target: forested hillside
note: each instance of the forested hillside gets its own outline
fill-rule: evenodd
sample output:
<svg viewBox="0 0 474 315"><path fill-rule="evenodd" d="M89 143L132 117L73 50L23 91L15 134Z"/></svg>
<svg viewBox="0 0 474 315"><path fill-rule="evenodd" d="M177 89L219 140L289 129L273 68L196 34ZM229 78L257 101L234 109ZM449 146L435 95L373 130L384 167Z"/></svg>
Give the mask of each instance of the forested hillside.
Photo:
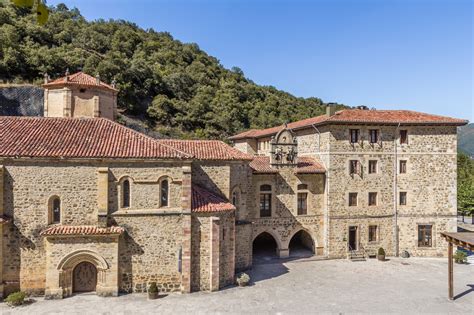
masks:
<svg viewBox="0 0 474 315"><path fill-rule="evenodd" d="M239 68L225 69L216 58L208 55L195 44L186 44L174 39L169 33L142 29L132 23L119 20L86 21L77 9L69 9L63 4L50 8L49 21L44 25L38 25L34 16L29 10L18 8L0 1L0 81L17 83L26 82L41 83L45 71L53 78L63 75L68 67L71 73L81 70L92 75L99 73L102 79L109 82L115 78L119 89L119 106L127 116L137 116L162 134L175 137L194 138L223 138L249 128L264 128L317 115L323 112L322 101L317 98L298 98L272 87L258 85L247 79Z"/></svg>
<svg viewBox="0 0 474 315"><path fill-rule="evenodd" d="M460 127L458 130L458 145L460 150L465 153L472 157L474 157L474 123L472 123L465 126Z"/></svg>

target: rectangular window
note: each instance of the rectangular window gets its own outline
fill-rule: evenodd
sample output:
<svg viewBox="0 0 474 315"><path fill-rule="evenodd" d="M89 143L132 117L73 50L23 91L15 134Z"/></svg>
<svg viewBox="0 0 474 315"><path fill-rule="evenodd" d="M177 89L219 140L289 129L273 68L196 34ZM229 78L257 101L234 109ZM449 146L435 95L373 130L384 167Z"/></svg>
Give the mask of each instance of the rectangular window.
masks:
<svg viewBox="0 0 474 315"><path fill-rule="evenodd" d="M407 203L407 192L400 192L399 197L399 205L406 205Z"/></svg>
<svg viewBox="0 0 474 315"><path fill-rule="evenodd" d="M407 162L406 160L402 160L400 161L399 170L400 174L405 174L407 171Z"/></svg>
<svg viewBox="0 0 474 315"><path fill-rule="evenodd" d="M369 130L369 140L371 144L374 144L379 142L379 137L378 130L374 129L370 129L372 130Z"/></svg>
<svg viewBox="0 0 474 315"><path fill-rule="evenodd" d="M377 205L377 192L369 192L369 197L368 204L369 206L373 206Z"/></svg>
<svg viewBox="0 0 474 315"><path fill-rule="evenodd" d="M432 225L418 225L418 246L421 247L432 247Z"/></svg>
<svg viewBox="0 0 474 315"><path fill-rule="evenodd" d="M370 225L369 228L369 237L368 241L371 242L376 242L377 240L377 226L375 225Z"/></svg>
<svg viewBox="0 0 474 315"><path fill-rule="evenodd" d="M377 160L369 160L369 165L368 172L369 174L373 174L377 173Z"/></svg>
<svg viewBox="0 0 474 315"><path fill-rule="evenodd" d="M356 193L349 193L349 206L357 206L357 198L358 194Z"/></svg>
<svg viewBox="0 0 474 315"><path fill-rule="evenodd" d="M400 130L400 144L408 144L408 131L406 130Z"/></svg>
<svg viewBox="0 0 474 315"><path fill-rule="evenodd" d="M297 196L297 214L300 215L306 215L307 213L307 193L298 193Z"/></svg>
<svg viewBox="0 0 474 315"><path fill-rule="evenodd" d="M359 129L350 129L350 141L352 144L360 142L359 141Z"/></svg>
<svg viewBox="0 0 474 315"><path fill-rule="evenodd" d="M270 193L261 193L260 196L260 217L270 217L271 215L271 198L272 194Z"/></svg>
<svg viewBox="0 0 474 315"><path fill-rule="evenodd" d="M360 174L360 164L358 160L350 160L350 175L359 174Z"/></svg>

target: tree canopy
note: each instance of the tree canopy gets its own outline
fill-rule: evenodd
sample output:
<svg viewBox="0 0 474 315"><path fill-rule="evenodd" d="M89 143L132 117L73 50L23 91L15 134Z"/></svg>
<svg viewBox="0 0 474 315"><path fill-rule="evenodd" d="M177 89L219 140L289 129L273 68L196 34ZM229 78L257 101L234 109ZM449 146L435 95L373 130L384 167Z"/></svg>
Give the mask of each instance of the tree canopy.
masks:
<svg viewBox="0 0 474 315"><path fill-rule="evenodd" d="M462 153L458 153L458 209L461 213L474 215L474 160L470 159L466 154Z"/></svg>
<svg viewBox="0 0 474 315"><path fill-rule="evenodd" d="M184 138L199 138L224 139L228 136L249 128L264 128L323 114L323 101L318 98L299 98L270 86L260 86L245 77L243 71L237 67L225 69L216 58L208 55L195 44L186 44L174 39L170 34L149 29L145 30L132 23L121 20L106 20L87 21L76 8L70 10L64 3L50 8L48 23L41 25L36 22L36 16L30 11L6 3L0 4L0 81L15 82L26 81L40 83L44 73L48 73L52 78L62 76L67 68L72 72L81 70L92 75L100 74L101 78L109 82L115 78L120 91L118 99L119 107L126 115L139 116L152 128L165 135Z"/></svg>

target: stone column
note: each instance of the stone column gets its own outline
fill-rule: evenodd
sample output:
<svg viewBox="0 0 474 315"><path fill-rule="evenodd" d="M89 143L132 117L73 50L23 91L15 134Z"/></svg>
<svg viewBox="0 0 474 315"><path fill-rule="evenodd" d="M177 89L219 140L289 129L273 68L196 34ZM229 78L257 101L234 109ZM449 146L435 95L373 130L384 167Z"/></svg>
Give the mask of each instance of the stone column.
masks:
<svg viewBox="0 0 474 315"><path fill-rule="evenodd" d="M97 188L98 193L97 197L98 217L98 226L103 227L107 227L108 203L108 199L109 183L108 179L109 175L109 171L108 167L101 167L97 169Z"/></svg>
<svg viewBox="0 0 474 315"><path fill-rule="evenodd" d="M183 166L182 191L182 201L181 205L183 214L182 218L183 230L182 253L181 272L181 293L191 293L191 268L192 270L191 251L192 241L191 224L192 220L191 215L192 195L191 166Z"/></svg>
<svg viewBox="0 0 474 315"><path fill-rule="evenodd" d="M220 219L217 217L211 217L210 220L210 291L219 291L220 269Z"/></svg>
<svg viewBox="0 0 474 315"><path fill-rule="evenodd" d="M94 111L93 116L96 117L100 117L101 115L100 116L99 96L95 95L93 98L94 107Z"/></svg>

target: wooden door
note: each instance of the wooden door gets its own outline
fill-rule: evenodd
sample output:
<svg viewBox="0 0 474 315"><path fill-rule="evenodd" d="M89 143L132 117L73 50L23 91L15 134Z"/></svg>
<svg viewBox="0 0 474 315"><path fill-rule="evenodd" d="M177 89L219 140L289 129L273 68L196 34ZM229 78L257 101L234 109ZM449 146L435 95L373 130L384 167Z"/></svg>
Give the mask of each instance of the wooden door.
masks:
<svg viewBox="0 0 474 315"><path fill-rule="evenodd" d="M357 250L357 228L356 226L353 226L349 227L349 238L348 242L349 246L349 249L356 250Z"/></svg>
<svg viewBox="0 0 474 315"><path fill-rule="evenodd" d="M73 292L90 292L96 290L97 278L97 269L92 263L88 262L81 262L74 268L73 273Z"/></svg>

